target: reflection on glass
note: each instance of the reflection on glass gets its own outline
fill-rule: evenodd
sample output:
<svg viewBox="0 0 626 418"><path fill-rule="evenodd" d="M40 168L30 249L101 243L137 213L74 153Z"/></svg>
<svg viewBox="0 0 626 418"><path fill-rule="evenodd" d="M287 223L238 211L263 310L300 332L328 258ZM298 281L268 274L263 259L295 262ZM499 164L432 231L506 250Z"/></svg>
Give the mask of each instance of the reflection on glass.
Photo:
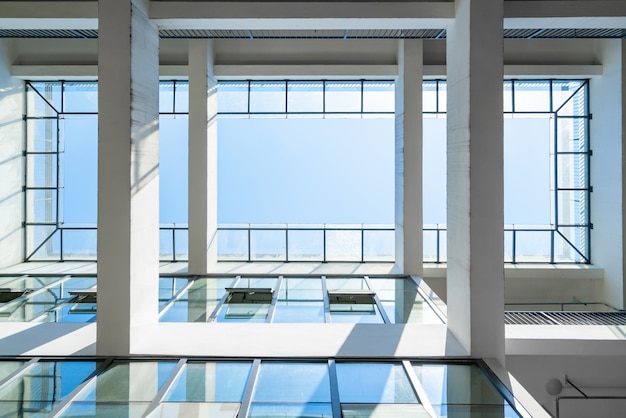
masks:
<svg viewBox="0 0 626 418"><path fill-rule="evenodd" d="M6 283L5 292L0 292L0 315L0 321L28 321L51 322L78 322L82 323L96 321L96 305L95 297L86 298L75 294L75 292L91 288L96 284L96 277L78 278L45 278L27 277L19 279L13 279Z"/></svg>
<svg viewBox="0 0 626 418"><path fill-rule="evenodd" d="M166 379L176 366L176 362L138 362L115 362L106 370L95 378L79 396L77 401L88 401L101 403L114 402L150 402L154 397Z"/></svg>
<svg viewBox="0 0 626 418"><path fill-rule="evenodd" d="M391 323L411 323L434 324L443 324L442 320L434 311L418 292L415 284L411 281L407 279L379 278L371 278L370 281L376 292Z"/></svg>
<svg viewBox="0 0 626 418"><path fill-rule="evenodd" d="M166 396L164 402L195 402L226 403L241 402L251 367L251 362L189 362L181 372Z"/></svg>
<svg viewBox="0 0 626 418"><path fill-rule="evenodd" d="M323 110L323 81L309 81L305 82L288 82L287 93L288 100L287 107L288 112L317 112L321 113Z"/></svg>
<svg viewBox="0 0 626 418"><path fill-rule="evenodd" d="M433 364L425 364L413 363L413 368L424 389L429 400L432 405L454 404L463 405L497 405L504 406L507 402L481 369L477 365Z"/></svg>
<svg viewBox="0 0 626 418"><path fill-rule="evenodd" d="M11 409L17 407L16 411L31 410L34 416L48 413L60 402L95 371L96 362L38 362L25 370L16 378L3 387L0 391L0 400L3 416L21 416L10 414Z"/></svg>
<svg viewBox="0 0 626 418"><path fill-rule="evenodd" d="M270 404L260 403L253 403L250 408L250 411L248 415L251 418L266 418L270 417L291 418L300 418L304 417L309 418L333 418L331 403L307 403L303 404L283 403L274 403Z"/></svg>
<svg viewBox="0 0 626 418"><path fill-rule="evenodd" d="M278 297L275 315L272 322L298 323L313 322L324 322L324 310L321 278L285 278L283 282Z"/></svg>
<svg viewBox="0 0 626 418"><path fill-rule="evenodd" d="M419 404L341 404L342 418L382 418L399 417L429 418L432 416Z"/></svg>
<svg viewBox="0 0 626 418"><path fill-rule="evenodd" d="M213 418L236 418L240 408L240 403L196 403L188 402L186 403L168 403L162 404L150 415L151 417L166 418L210 417Z"/></svg>
<svg viewBox="0 0 626 418"><path fill-rule="evenodd" d="M88 417L111 418L116 418L120 417L129 418L142 418L150 403L148 402L134 402L126 404L111 404L96 402L72 402L68 408L59 416L64 417L77 417L84 418Z"/></svg>
<svg viewBox="0 0 626 418"><path fill-rule="evenodd" d="M262 362L252 402L250 416L257 417L277 416L286 417L332 417L332 413L330 389L330 381L327 363L296 363Z"/></svg>
<svg viewBox="0 0 626 418"><path fill-rule="evenodd" d="M393 403L406 404L418 402L416 395L401 364L393 363L337 363L336 367L340 399L342 403Z"/></svg>

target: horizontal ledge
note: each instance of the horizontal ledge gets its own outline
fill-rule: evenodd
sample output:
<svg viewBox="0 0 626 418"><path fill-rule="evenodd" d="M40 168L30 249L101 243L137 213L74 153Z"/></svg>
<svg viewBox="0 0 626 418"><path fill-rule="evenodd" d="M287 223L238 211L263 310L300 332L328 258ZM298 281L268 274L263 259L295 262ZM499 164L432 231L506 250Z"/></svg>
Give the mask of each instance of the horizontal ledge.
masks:
<svg viewBox="0 0 626 418"><path fill-rule="evenodd" d="M292 77L324 77L328 76L335 77L394 77L398 75L398 65L215 65L214 70L216 76L222 78L233 78L250 76L255 77L278 78L282 79Z"/></svg>
<svg viewBox="0 0 626 418"><path fill-rule="evenodd" d="M510 264L504 264L504 277L508 280L536 278L540 278L548 280L554 279L565 280L602 280L604 277L604 269L591 265L567 264L518 264L514 265ZM447 270L446 263L437 264L425 262L423 275L427 278L445 278Z"/></svg>
<svg viewBox="0 0 626 418"><path fill-rule="evenodd" d="M218 65L214 67L215 75L222 78L260 77L282 79L293 77L392 77L398 76L398 65L328 65ZM52 77L82 79L93 79L98 77L98 65L12 65L11 70L12 76L23 79L48 79ZM504 65L504 76L560 77L587 76L603 75L603 65ZM160 76L170 78L188 78L188 65L160 65ZM446 77L446 65L425 65L423 69L424 77Z"/></svg>
<svg viewBox="0 0 626 418"><path fill-rule="evenodd" d="M76 80L93 80L98 78L98 65L13 65L11 68L11 75L16 78L32 80L48 80L52 78L64 78ZM160 76L170 79L175 79L179 78L184 79L188 78L188 65L160 65L159 70Z"/></svg>

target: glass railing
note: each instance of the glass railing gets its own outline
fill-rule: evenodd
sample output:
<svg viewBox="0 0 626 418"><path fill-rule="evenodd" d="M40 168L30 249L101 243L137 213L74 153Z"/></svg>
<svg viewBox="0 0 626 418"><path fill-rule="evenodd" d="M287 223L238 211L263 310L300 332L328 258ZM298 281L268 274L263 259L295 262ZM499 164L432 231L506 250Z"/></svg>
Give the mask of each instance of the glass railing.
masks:
<svg viewBox="0 0 626 418"><path fill-rule="evenodd" d="M250 262L395 262L395 230L393 225L341 224L237 224L219 225L217 235L217 255L219 261ZM506 225L504 229L504 262L513 264L522 263L589 263L589 251L583 227L576 226L530 225ZM93 225L82 225L62 226L46 225L42 233L33 233L31 237L39 243L27 245L25 261L95 261L97 257L97 228ZM167 262L188 261L188 224L161 224L160 229L160 261ZM432 224L423 227L424 262L440 264L447 262L447 243L448 233L446 224Z"/></svg>

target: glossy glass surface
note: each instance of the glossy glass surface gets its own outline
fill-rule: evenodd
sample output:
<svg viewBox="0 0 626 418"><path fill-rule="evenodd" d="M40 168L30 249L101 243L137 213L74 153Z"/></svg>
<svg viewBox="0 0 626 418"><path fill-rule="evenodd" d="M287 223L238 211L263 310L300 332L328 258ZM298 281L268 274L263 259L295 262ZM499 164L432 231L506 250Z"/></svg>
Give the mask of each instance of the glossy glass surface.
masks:
<svg viewBox="0 0 626 418"><path fill-rule="evenodd" d="M2 413L9 414L0 416L21 416L12 414L8 411L32 411L30 416L45 416L91 374L95 371L96 362L39 362L26 369L14 379L0 389L0 406Z"/></svg>
<svg viewBox="0 0 626 418"><path fill-rule="evenodd" d="M405 404L419 402L416 395L401 364L393 363L337 363L336 367L340 399L342 403L394 403Z"/></svg>
<svg viewBox="0 0 626 418"><path fill-rule="evenodd" d="M185 366L164 399L165 402L195 402L226 403L241 402L251 367L251 362L189 362Z"/></svg>
<svg viewBox="0 0 626 418"><path fill-rule="evenodd" d="M99 403L116 402L126 403L131 402L150 402L156 394L169 375L175 368L177 362L115 362L101 374L97 376L79 396L76 400L85 401L91 401Z"/></svg>

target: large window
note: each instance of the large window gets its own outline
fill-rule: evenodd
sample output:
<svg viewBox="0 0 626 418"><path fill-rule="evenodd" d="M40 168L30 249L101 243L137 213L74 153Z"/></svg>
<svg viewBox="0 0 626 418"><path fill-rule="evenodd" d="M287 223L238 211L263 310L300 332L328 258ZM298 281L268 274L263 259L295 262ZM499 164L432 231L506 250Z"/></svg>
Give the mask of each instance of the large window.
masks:
<svg viewBox="0 0 626 418"><path fill-rule="evenodd" d="M506 80L504 84L504 182L505 262L516 263L540 262L547 263L590 263L589 166L589 129L588 82L584 80ZM446 258L446 191L445 187L446 175L446 83L442 80L424 82L424 227L425 261L443 262Z"/></svg>
<svg viewBox="0 0 626 418"><path fill-rule="evenodd" d="M401 359L392 361L364 359L310 359L288 360L256 359L222 360L182 358L178 359L127 360L110 358L58 361L43 359L28 359L0 361L0 409L8 416L46 416L79 417L112 416L163 416L174 417L209 416L250 418L255 417L372 417L490 416L506 418L521 417L519 404L505 387L483 363L472 361L427 362Z"/></svg>
<svg viewBox="0 0 626 418"><path fill-rule="evenodd" d="M225 81L219 83L218 194L218 254L221 260L254 261L394 261L394 83L390 81L307 81ZM508 80L504 82L505 238L505 262L590 263L588 84L587 80ZM95 260L96 254L97 166L97 82L54 82L26 82L25 151L25 260ZM188 83L184 81L161 82L160 97L161 184L160 188L161 260L185 260L187 256L187 225ZM424 261L446 262L446 81L430 80L423 83L424 152Z"/></svg>

